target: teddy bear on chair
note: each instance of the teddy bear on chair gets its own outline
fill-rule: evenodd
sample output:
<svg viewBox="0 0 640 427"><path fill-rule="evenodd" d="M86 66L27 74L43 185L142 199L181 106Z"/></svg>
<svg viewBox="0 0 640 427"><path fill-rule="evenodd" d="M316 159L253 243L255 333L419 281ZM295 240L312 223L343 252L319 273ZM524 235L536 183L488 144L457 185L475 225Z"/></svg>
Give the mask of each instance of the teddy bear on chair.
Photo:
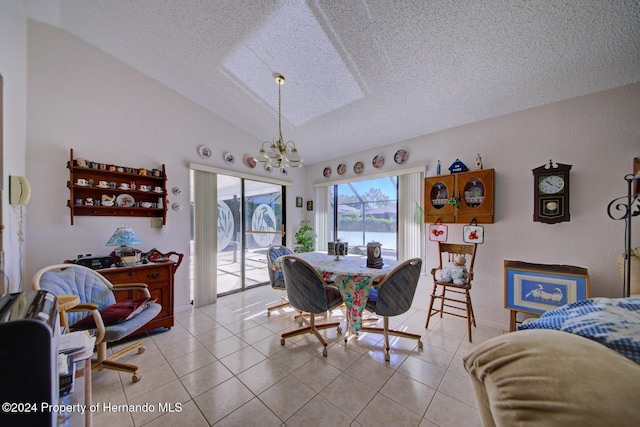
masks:
<svg viewBox="0 0 640 427"><path fill-rule="evenodd" d="M466 263L466 259L463 255L459 255L451 262L445 266L442 270L440 281L442 282L451 283L458 285L465 284L468 277L468 272L465 265Z"/></svg>

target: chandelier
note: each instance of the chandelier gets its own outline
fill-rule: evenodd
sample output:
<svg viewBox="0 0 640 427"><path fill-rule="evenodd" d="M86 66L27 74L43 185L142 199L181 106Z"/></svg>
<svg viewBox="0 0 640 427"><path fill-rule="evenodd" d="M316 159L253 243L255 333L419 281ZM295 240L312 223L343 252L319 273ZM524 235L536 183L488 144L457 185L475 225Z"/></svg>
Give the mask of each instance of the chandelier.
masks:
<svg viewBox="0 0 640 427"><path fill-rule="evenodd" d="M304 159L299 154L293 141L283 142L281 126L281 87L285 82L285 78L280 74L274 73L274 78L278 86L278 121L279 137L274 137L272 141L267 141L263 142L258 154L255 158L256 162L264 163L265 167L269 166L273 168L296 167L301 167Z"/></svg>

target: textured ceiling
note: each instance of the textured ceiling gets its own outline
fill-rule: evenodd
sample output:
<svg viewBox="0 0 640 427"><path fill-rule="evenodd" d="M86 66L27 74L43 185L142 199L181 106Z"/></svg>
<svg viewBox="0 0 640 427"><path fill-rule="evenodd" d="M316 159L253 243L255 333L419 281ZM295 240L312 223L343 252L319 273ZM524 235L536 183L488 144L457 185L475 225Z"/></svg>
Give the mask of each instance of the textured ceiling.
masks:
<svg viewBox="0 0 640 427"><path fill-rule="evenodd" d="M298 0L26 0L30 17L61 27L155 79L254 135L257 143L277 135L277 87L271 73L281 72L288 80L282 88L283 136L295 141L306 163L312 164L373 147L565 99L640 81L640 0L433 0Z"/></svg>

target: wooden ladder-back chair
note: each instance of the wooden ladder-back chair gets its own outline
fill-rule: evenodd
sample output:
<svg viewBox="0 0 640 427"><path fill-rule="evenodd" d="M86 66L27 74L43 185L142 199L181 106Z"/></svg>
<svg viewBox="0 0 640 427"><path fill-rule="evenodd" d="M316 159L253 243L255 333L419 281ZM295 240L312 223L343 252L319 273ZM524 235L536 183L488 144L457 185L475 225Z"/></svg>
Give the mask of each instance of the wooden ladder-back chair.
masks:
<svg viewBox="0 0 640 427"><path fill-rule="evenodd" d="M471 325L476 326L472 303L470 293L474 276L473 270L475 259L477 244L459 244L438 242L439 262L439 266L431 270L434 283L425 327L428 328L431 316L439 314L441 319L444 313L467 319L468 340L472 343L472 336ZM453 262L459 256L464 256L466 260L466 268L468 274L463 283L459 284L441 281L442 271L448 264ZM440 300L439 308L434 308L434 301ZM442 291L438 294L439 289Z"/></svg>

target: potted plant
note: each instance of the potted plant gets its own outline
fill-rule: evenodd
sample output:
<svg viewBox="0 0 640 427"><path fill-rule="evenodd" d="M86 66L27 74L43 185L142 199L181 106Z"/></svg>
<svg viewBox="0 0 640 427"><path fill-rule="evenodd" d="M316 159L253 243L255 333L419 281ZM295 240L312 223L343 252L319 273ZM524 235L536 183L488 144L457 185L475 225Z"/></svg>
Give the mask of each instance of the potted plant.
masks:
<svg viewBox="0 0 640 427"><path fill-rule="evenodd" d="M307 252L311 252L315 250L316 240L317 236L313 229L310 225L310 221L306 221L302 220L300 227L295 234L295 241L294 252L299 253Z"/></svg>

